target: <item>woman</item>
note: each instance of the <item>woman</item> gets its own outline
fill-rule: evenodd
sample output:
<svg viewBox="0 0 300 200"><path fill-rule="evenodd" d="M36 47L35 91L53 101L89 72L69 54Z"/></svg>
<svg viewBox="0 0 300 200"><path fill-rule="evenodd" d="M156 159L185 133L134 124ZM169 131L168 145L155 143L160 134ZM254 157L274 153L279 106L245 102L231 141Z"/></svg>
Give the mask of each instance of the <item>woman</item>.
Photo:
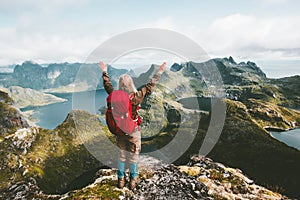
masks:
<svg viewBox="0 0 300 200"><path fill-rule="evenodd" d="M117 171L118 179L118 187L123 188L125 184L125 169L126 155L126 151L129 150L130 154L129 162L130 164L130 181L129 185L130 189L134 189L137 185L139 180L138 177L138 157L141 150L141 137L140 128L136 127L134 132L130 135L117 135L117 144L120 150L118 160L118 173ZM145 98L147 95L151 94L156 83L159 79L161 75L166 69L166 62L164 62L159 68L157 72L145 86L138 90L135 87L132 78L127 74L123 74L119 79L119 89L127 92L129 96L131 96L133 120L134 119L138 118L136 110ZM105 89L108 94L112 93L114 89L110 81L109 76L107 72L107 66L100 60L99 67L103 72L102 76L103 78L103 84Z"/></svg>

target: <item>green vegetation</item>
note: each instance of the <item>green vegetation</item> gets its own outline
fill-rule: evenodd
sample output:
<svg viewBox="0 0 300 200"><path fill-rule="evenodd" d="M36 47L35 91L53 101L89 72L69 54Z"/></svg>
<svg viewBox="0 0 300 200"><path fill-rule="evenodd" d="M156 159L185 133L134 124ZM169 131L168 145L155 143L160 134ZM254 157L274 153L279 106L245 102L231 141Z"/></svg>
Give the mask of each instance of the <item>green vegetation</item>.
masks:
<svg viewBox="0 0 300 200"><path fill-rule="evenodd" d="M97 183L89 187L76 191L70 193L66 199L65 197L66 200L77 199L98 199L113 200L117 200L122 193L121 191L116 188L117 182L118 181L112 180L108 180L106 179L99 183Z"/></svg>

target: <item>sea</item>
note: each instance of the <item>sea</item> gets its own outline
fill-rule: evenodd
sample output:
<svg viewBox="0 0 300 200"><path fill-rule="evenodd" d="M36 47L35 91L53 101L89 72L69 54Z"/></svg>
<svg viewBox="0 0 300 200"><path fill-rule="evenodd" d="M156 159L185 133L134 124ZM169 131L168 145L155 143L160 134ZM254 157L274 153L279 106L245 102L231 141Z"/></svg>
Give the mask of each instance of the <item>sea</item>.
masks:
<svg viewBox="0 0 300 200"><path fill-rule="evenodd" d="M88 91L76 93L50 93L56 96L67 100L68 101L56 103L43 106L29 107L21 109L22 112L32 110L34 114L30 116L36 120L37 120L36 125L40 126L40 127L52 130L54 129L65 120L68 114L74 109L79 109L85 107L88 109L83 109L95 114L99 113L98 109L106 105L106 100L107 94L104 89L94 91ZM76 98L77 102L79 97L80 99L81 105L75 104L73 100Z"/></svg>
<svg viewBox="0 0 300 200"><path fill-rule="evenodd" d="M288 130L290 131L278 132L270 132L271 136L280 141L288 145L289 146L293 147L299 150L300 150L300 129L298 128L299 129Z"/></svg>

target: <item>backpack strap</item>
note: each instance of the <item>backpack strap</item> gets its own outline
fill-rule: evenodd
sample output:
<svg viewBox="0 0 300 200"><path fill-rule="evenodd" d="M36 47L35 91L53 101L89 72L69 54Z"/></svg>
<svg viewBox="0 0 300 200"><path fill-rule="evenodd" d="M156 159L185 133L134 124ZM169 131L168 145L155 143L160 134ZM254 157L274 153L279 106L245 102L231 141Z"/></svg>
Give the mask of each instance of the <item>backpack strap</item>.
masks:
<svg viewBox="0 0 300 200"><path fill-rule="evenodd" d="M139 126L141 122L141 117L140 117L138 112L140 109L140 105L141 104L137 105L135 111L134 110L136 118L136 119L133 120L136 121ZM130 101L132 104L132 100L134 96L134 93L131 93L129 96Z"/></svg>

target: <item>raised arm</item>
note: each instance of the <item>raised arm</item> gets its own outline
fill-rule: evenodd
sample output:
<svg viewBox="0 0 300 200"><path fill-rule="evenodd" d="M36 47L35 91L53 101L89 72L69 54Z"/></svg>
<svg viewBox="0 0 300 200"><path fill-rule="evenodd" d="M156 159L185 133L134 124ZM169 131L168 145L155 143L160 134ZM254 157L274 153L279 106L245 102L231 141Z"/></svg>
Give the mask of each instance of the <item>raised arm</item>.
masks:
<svg viewBox="0 0 300 200"><path fill-rule="evenodd" d="M166 62L164 62L160 67L156 74L153 75L153 76L147 84L140 89L138 91L134 96L132 100L133 104L136 105L140 104L144 99L147 95L151 94L155 85L158 81L160 78L162 73L165 71L166 67Z"/></svg>
<svg viewBox="0 0 300 200"><path fill-rule="evenodd" d="M99 65L99 67L102 71L103 84L105 89L108 94L111 94L109 93L113 92L114 89L112 85L107 71L107 68L106 63L105 65L103 61L100 61L98 67Z"/></svg>

